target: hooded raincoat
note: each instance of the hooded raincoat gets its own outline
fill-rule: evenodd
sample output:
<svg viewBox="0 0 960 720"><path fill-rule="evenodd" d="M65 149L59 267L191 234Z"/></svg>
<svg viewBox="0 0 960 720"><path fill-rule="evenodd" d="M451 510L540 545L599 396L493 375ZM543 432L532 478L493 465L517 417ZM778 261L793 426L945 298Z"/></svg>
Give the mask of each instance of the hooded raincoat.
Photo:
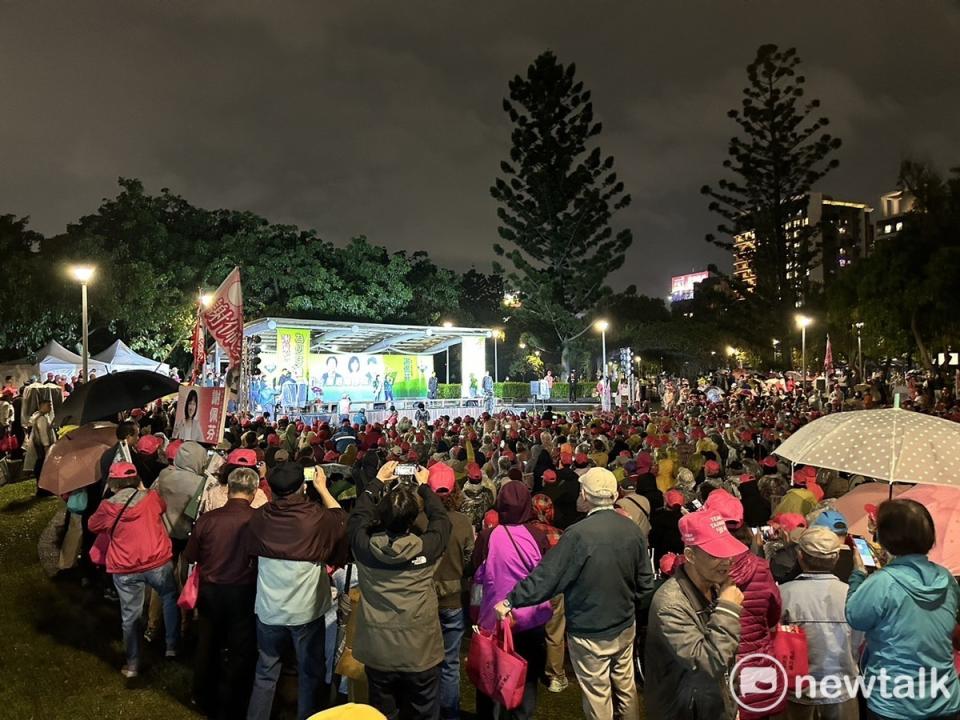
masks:
<svg viewBox="0 0 960 720"><path fill-rule="evenodd" d="M189 536L194 518L188 517L184 512L189 503L206 481L204 470L208 459L206 450L200 445L188 440L178 450L173 465L163 470L158 477L154 486L166 504L165 523L171 538L185 541Z"/></svg>

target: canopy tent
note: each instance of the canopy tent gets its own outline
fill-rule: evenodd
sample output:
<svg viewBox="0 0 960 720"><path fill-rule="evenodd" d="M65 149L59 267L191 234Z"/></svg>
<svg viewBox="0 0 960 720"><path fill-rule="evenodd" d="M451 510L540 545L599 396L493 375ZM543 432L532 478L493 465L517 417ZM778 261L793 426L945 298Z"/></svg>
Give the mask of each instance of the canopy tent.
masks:
<svg viewBox="0 0 960 720"><path fill-rule="evenodd" d="M121 372L135 370L148 370L168 375L170 369L169 365L140 355L128 347L123 341L118 339L104 351L96 355L92 358L108 365L111 372Z"/></svg>
<svg viewBox="0 0 960 720"><path fill-rule="evenodd" d="M36 362L42 379L49 373L68 376L76 375L82 371L82 357L70 351L54 340L52 340L36 353ZM92 358L88 358L88 371L95 371L99 375L107 374L110 368L104 363Z"/></svg>

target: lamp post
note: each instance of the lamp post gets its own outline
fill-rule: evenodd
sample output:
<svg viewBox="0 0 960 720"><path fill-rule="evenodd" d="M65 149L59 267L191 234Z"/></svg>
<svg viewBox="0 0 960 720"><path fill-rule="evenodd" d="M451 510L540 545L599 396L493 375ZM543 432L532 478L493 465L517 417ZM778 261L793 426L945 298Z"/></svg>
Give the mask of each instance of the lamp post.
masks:
<svg viewBox="0 0 960 720"><path fill-rule="evenodd" d="M864 383L864 366L862 352L862 346L861 333L864 323L861 321L854 324L857 331L858 355L858 361L860 378L860 383Z"/></svg>
<svg viewBox="0 0 960 720"><path fill-rule="evenodd" d="M803 387L805 388L807 380L806 355L805 347L806 329L813 321L810 317L798 314L795 319L797 326L801 329L802 337L802 350L801 354L802 358L802 379Z"/></svg>
<svg viewBox="0 0 960 720"><path fill-rule="evenodd" d="M500 329L494 329L491 331L494 347L494 381L495 383L499 382L498 377L498 340L503 339L505 336L504 331Z"/></svg>
<svg viewBox="0 0 960 720"><path fill-rule="evenodd" d="M70 267L70 273L73 278L81 284L82 300L82 374L84 383L88 381L88 360L89 356L88 341L88 303L87 286L94 274L95 270L94 266L76 265Z"/></svg>
<svg viewBox="0 0 960 720"><path fill-rule="evenodd" d="M602 376L603 389L602 408L604 411L608 410L610 405L609 390L609 386L607 378L607 360L606 351L605 334L609 324L607 320L603 319L594 322L594 327L601 332L602 344Z"/></svg>

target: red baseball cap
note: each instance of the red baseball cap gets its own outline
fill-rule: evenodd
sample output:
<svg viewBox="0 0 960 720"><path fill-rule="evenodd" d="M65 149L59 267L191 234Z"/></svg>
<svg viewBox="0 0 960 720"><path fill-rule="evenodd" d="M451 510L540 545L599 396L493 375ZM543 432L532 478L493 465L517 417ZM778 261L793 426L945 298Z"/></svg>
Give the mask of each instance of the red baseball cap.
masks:
<svg viewBox="0 0 960 720"><path fill-rule="evenodd" d="M323 463L335 463L339 461L339 454L335 450L331 450L326 452L323 458Z"/></svg>
<svg viewBox="0 0 960 720"><path fill-rule="evenodd" d="M720 474L721 467L719 462L712 460L708 460L704 466L705 474L708 476L716 476Z"/></svg>
<svg viewBox="0 0 960 720"><path fill-rule="evenodd" d="M109 472L109 479L124 479L138 476L137 469L132 463L122 462L112 463Z"/></svg>
<svg viewBox="0 0 960 720"><path fill-rule="evenodd" d="M777 467L777 459L772 455L768 455L760 462L763 467L772 469Z"/></svg>
<svg viewBox="0 0 960 720"><path fill-rule="evenodd" d="M805 517L798 513L781 513L771 520L771 524L776 525L788 532L801 528L807 528L807 523Z"/></svg>
<svg viewBox="0 0 960 720"><path fill-rule="evenodd" d="M715 513L720 515L728 525L734 528L738 528L742 526L744 521L744 509L741 502L727 491L721 488L710 493L703 507L703 511Z"/></svg>
<svg viewBox="0 0 960 720"><path fill-rule="evenodd" d="M557 478L556 472L552 469L548 469L543 472L542 477L544 484L552 484L556 482Z"/></svg>
<svg viewBox="0 0 960 720"><path fill-rule="evenodd" d="M137 452L146 455L153 455L162 447L163 441L157 435L143 435L138 441L135 448Z"/></svg>
<svg viewBox="0 0 960 720"><path fill-rule="evenodd" d="M169 443L166 449L166 453L168 460L172 462L175 458L177 453L182 445L184 441L179 439L176 439Z"/></svg>
<svg viewBox="0 0 960 720"><path fill-rule="evenodd" d="M677 508L683 506L685 499L683 494L681 491L674 489L669 489L664 495L664 501L667 508Z"/></svg>
<svg viewBox="0 0 960 720"><path fill-rule="evenodd" d="M243 467L255 467L257 463L257 457L255 451L248 449L235 449L229 453L226 459L226 464L231 465L235 465Z"/></svg>
<svg viewBox="0 0 960 720"><path fill-rule="evenodd" d="M456 487L456 483L455 474L453 468L446 464L438 462L429 468L429 474L428 485L435 493L442 494L448 494L453 492Z"/></svg>
<svg viewBox="0 0 960 720"><path fill-rule="evenodd" d="M574 458L576 464L588 464L589 460L588 456L582 452L577 452Z"/></svg>
<svg viewBox="0 0 960 720"><path fill-rule="evenodd" d="M573 454L569 452L561 452L560 455L560 464L566 466L572 465L574 460Z"/></svg>
<svg viewBox="0 0 960 720"><path fill-rule="evenodd" d="M739 481L741 485L749 483L755 482L756 478L752 475L748 473L740 474Z"/></svg>
<svg viewBox="0 0 960 720"><path fill-rule="evenodd" d="M695 547L716 558L733 558L745 552L749 549L730 534L724 519L719 513L707 511L688 513L679 519L679 527L684 545L688 547Z"/></svg>
<svg viewBox="0 0 960 720"><path fill-rule="evenodd" d="M479 464L475 462L470 462L467 467L466 472L467 477L472 480L480 480L482 477L482 472Z"/></svg>

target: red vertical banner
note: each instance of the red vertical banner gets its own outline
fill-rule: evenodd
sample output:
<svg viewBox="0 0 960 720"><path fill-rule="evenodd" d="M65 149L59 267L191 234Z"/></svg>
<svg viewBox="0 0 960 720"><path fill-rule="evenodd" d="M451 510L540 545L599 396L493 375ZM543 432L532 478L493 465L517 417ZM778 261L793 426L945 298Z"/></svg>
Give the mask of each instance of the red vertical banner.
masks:
<svg viewBox="0 0 960 720"><path fill-rule="evenodd" d="M832 348L829 335L827 335L826 347L824 361L824 369L825 375L829 376L833 371L833 365Z"/></svg>
<svg viewBox="0 0 960 720"><path fill-rule="evenodd" d="M200 307L198 309L195 326L193 332L192 351L193 353L194 367L192 376L194 384L202 373L206 360L205 337Z"/></svg>
<svg viewBox="0 0 960 720"><path fill-rule="evenodd" d="M241 359L243 334L243 302L239 267L236 267L227 277L217 290L209 307L203 310L201 314L205 327L228 354L230 367L239 368Z"/></svg>

